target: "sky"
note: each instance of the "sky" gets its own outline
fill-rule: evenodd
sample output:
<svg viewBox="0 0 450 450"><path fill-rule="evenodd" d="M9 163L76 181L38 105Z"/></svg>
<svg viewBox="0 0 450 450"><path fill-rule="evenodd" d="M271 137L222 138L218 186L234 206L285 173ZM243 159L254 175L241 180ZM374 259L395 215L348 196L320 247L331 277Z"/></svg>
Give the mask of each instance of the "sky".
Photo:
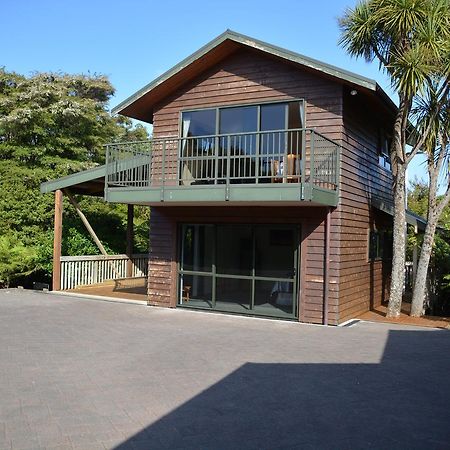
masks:
<svg viewBox="0 0 450 450"><path fill-rule="evenodd" d="M342 16L346 8L354 6L357 0L290 0L239 0L212 1L198 0L121 0L0 0L0 65L7 70L29 75L36 71L43 72L86 73L107 75L117 91L109 106L113 107L227 29L241 33L357 73L377 81L397 104L397 100L385 75L378 70L378 65L349 57L338 44L339 35L338 18ZM407 178L425 178L426 168L420 159L412 162Z"/></svg>

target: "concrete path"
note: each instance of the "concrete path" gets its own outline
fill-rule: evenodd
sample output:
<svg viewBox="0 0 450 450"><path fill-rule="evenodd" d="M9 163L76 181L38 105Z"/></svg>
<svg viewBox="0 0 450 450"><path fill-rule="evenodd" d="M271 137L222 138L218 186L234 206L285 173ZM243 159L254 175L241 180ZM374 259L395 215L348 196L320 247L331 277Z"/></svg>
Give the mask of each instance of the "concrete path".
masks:
<svg viewBox="0 0 450 450"><path fill-rule="evenodd" d="M0 449L111 449L386 449L450 449L450 331L361 323L349 328L328 328L292 323L97 301L17 290L2 290L0 297Z"/></svg>

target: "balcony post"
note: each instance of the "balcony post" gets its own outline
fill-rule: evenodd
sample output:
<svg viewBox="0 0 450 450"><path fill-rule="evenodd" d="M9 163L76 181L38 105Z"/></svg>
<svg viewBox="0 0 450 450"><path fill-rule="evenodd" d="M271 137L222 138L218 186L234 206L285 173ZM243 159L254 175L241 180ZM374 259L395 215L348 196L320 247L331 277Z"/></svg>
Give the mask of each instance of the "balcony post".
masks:
<svg viewBox="0 0 450 450"><path fill-rule="evenodd" d="M306 177L306 129L302 129L301 132L302 133L301 140L301 164L300 191L301 189L300 196L300 200L304 200L305 196L304 193Z"/></svg>
<svg viewBox="0 0 450 450"><path fill-rule="evenodd" d="M227 158L226 179L226 185L225 200L227 201L229 200L230 182L230 172L231 152L231 140L229 134L227 137Z"/></svg>
<svg viewBox="0 0 450 450"><path fill-rule="evenodd" d="M162 203L164 200L164 192L165 172L165 162L166 144L166 140L163 140L162 151L162 158L161 177L161 182L160 199Z"/></svg>

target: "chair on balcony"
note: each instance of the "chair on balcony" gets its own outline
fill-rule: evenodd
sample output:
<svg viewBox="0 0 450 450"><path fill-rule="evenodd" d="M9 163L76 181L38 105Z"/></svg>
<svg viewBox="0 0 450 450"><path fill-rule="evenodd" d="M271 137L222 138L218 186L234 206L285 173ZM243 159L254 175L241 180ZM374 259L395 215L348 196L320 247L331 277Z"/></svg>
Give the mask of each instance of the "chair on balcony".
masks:
<svg viewBox="0 0 450 450"><path fill-rule="evenodd" d="M272 182L275 183L298 183L300 174L298 164L298 155L294 154L288 154L286 159L287 163L286 174L284 173L285 167L284 161L284 157L277 159L272 160Z"/></svg>

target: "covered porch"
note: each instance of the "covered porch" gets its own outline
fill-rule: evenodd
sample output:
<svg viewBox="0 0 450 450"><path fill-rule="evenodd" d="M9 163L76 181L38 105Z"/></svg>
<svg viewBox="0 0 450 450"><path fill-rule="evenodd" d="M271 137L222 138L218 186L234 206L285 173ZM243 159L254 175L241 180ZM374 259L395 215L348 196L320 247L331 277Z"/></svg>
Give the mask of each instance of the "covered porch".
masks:
<svg viewBox="0 0 450 450"><path fill-rule="evenodd" d="M52 290L84 295L106 297L147 302L147 294L148 254L134 254L134 229L133 225L134 213L134 205L128 203L126 231L124 238L126 245L126 252L122 254L108 254L89 221L81 209L74 195L85 195L103 198L106 166L105 165L57 179L42 183L40 189L42 193L54 193L54 229ZM62 255L63 202L65 196L75 210L98 249L100 254L94 255L66 256Z"/></svg>

